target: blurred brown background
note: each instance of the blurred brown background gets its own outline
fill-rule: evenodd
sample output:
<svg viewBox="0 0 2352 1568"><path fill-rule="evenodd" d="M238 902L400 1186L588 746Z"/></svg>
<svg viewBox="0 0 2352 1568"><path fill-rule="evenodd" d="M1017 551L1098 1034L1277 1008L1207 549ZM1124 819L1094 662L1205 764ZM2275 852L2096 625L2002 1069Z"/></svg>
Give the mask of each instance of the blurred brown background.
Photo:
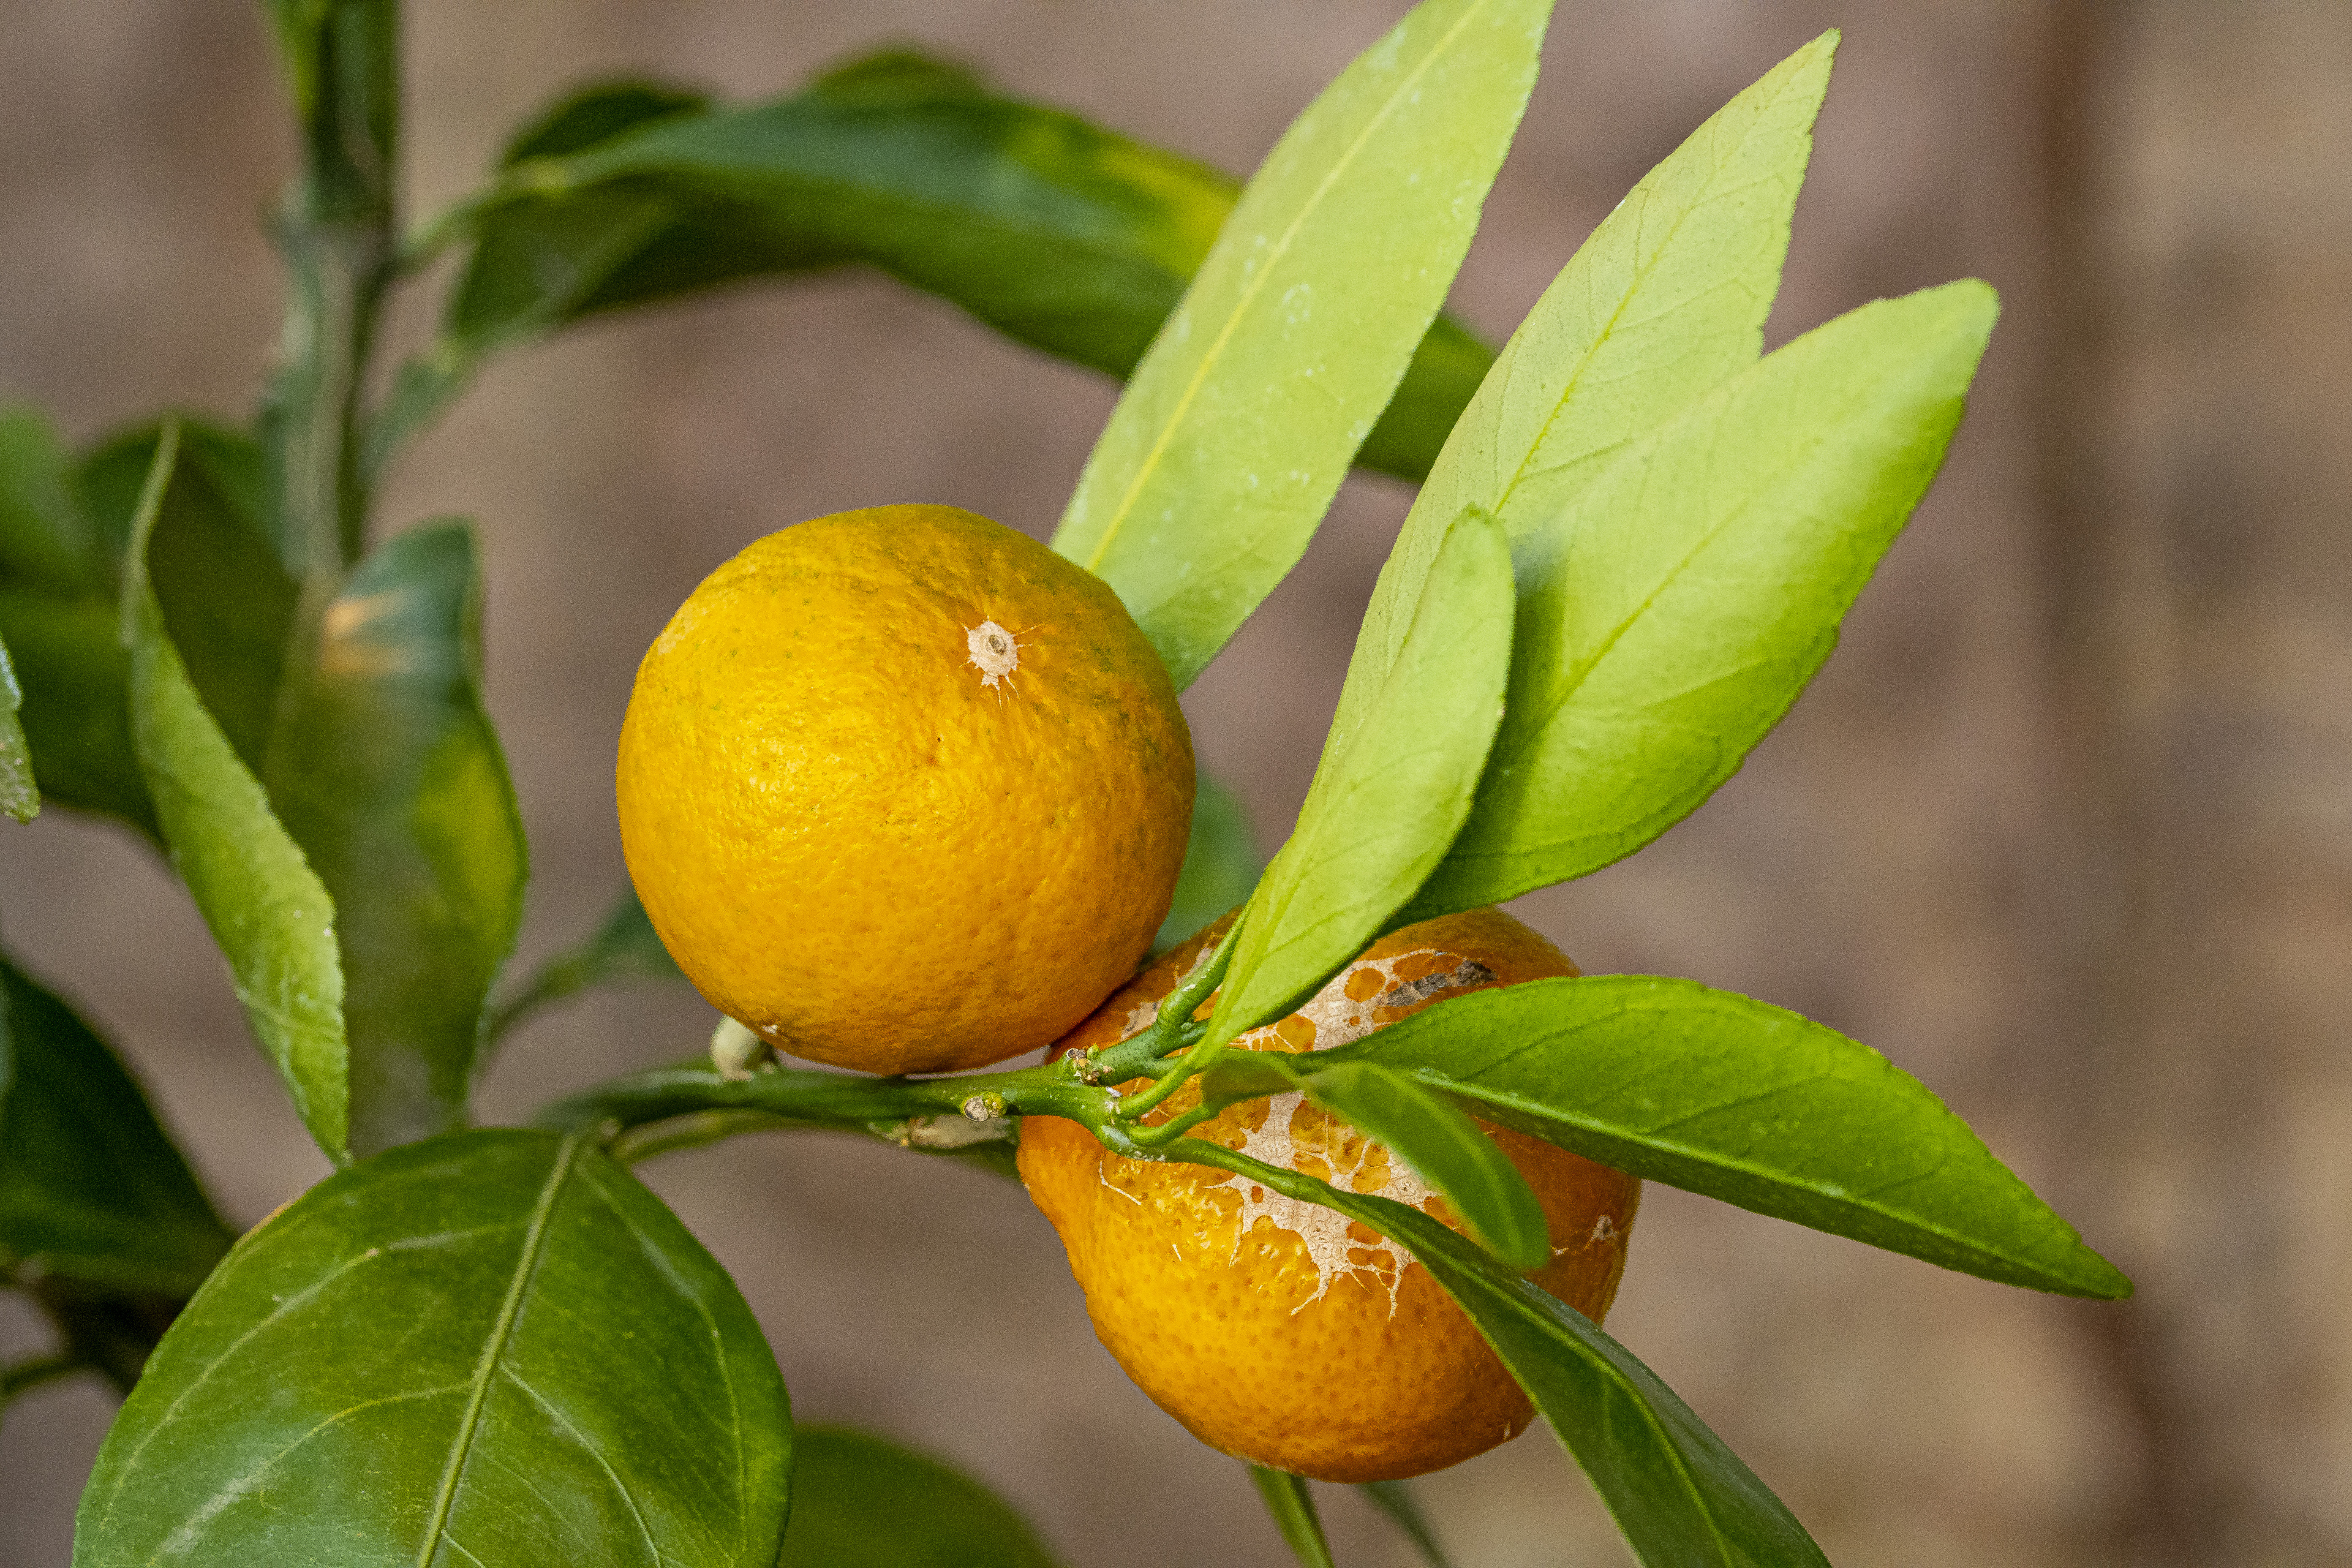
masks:
<svg viewBox="0 0 2352 1568"><path fill-rule="evenodd" d="M1595 221L1708 111L1824 26L1847 29L1771 341L1874 297L1974 273L2001 288L2008 309L1949 465L1806 700L1706 810L1632 862L1527 900L1522 912L1593 968L1683 973L1794 1006L1876 1045L1934 1087L2141 1286L2120 1308L2035 1298L1653 1187L1612 1328L1692 1402L1845 1564L2352 1564L2352 5L1992 0L1570 0L1556 20L1546 74L1454 301L1498 342ZM612 742L636 655L698 576L754 535L805 516L885 500L951 500L1045 533L1116 389L998 341L941 304L847 275L620 320L507 359L396 473L383 525L452 511L478 517L489 563L489 681L536 850L524 963L589 928L622 879L610 799ZM672 1159L649 1177L730 1267L769 1329L803 1417L856 1421L943 1452L1013 1496L1076 1567L1285 1563L1238 1466L1200 1448L1128 1385L1092 1339L1053 1235L1019 1194L982 1175L830 1141L768 1139ZM79 439L167 404L244 415L273 345L278 271L257 224L292 163L262 24L242 0L12 0L0 14L0 396L42 403ZM516 119L586 76L646 69L761 97L882 40L908 39L977 61L1006 86L1241 171L1402 1L1214 0L1150 7L1097 0L421 0L408 21L411 212L426 215L469 185ZM157 861L124 837L58 814L0 834L0 896L12 947L103 1024L144 1077L236 1220L249 1224L325 1171L252 1047L200 921ZM1242 792L1270 849L1301 799L1360 607L1409 495L1391 481L1355 479L1311 554L1189 699L1202 762ZM1464 1568L1627 1561L1584 1483L1540 1432L1422 1486ZM494 1072L488 1114L699 1046L710 1017L688 994L598 998L532 1026ZM26 1398L0 1430L0 1568L63 1563L73 1499L110 1412L96 1387L69 1383ZM1325 1493L1341 1563L1402 1565L1408 1551L1351 1497ZM0 1352L26 1346L32 1326L0 1310Z"/></svg>

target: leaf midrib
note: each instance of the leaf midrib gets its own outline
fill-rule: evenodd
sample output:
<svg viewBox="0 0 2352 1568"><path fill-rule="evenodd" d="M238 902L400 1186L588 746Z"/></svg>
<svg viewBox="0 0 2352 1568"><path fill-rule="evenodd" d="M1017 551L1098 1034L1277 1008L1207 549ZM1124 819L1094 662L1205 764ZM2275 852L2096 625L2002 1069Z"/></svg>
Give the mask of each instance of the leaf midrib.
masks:
<svg viewBox="0 0 2352 1568"><path fill-rule="evenodd" d="M1203 354L1172 412L1168 416L1120 500L1107 521L1095 548L1083 565L1098 575L1100 565L1202 385L1244 318L1265 288L1303 227L1341 175L1350 169L1365 145L1406 99L1408 89L1426 74L1491 1L1480 0L1466 9L1454 26L1433 44L1407 77L1401 81L1321 180L1281 237Z"/></svg>
<svg viewBox="0 0 2352 1568"><path fill-rule="evenodd" d="M418 1568L429 1568L443 1539L489 1388L520 1315L522 1300L543 1256L550 1220L558 1196L576 1163L585 1135L564 1139L533 1209L506 1295L471 1379L467 1405L456 1432L416 1561Z"/></svg>

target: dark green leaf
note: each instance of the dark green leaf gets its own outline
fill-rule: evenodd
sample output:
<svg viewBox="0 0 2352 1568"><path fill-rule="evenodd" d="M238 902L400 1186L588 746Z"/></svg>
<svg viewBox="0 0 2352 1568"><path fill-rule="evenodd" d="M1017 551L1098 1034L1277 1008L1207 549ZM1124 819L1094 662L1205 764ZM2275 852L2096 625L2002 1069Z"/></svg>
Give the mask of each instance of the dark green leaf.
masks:
<svg viewBox="0 0 2352 1568"><path fill-rule="evenodd" d="M1327 745L1295 830L1261 880L1234 936L1238 947L1209 1026L1209 1037L1222 1042L1290 1009L1358 953L1438 865L1470 810L1498 722L1512 657L1512 569L1507 544L1494 521L1474 507L1452 521L1430 563L1409 625L1388 660L1356 659L1349 679L1376 687L1353 734Z"/></svg>
<svg viewBox="0 0 2352 1568"><path fill-rule="evenodd" d="M1341 1052L1282 1053L1232 1049L1217 1053L1200 1079L1202 1109L1213 1112L1244 1100L1301 1090L1318 1106L1336 1114L1401 1159L1449 1202L1477 1240L1515 1267L1528 1271L1540 1267L1552 1257L1548 1226L1539 1204L1516 1167L1467 1115L1403 1074L1362 1060L1326 1061Z"/></svg>
<svg viewBox="0 0 2352 1568"><path fill-rule="evenodd" d="M520 914L527 862L523 831L499 743L480 699L479 583L470 530L457 522L419 528L386 542L353 570L324 613L319 646L281 702L265 774L274 808L332 901L344 978L352 1151L362 1155L457 1125L462 1119L488 992L511 946Z"/></svg>
<svg viewBox="0 0 2352 1568"><path fill-rule="evenodd" d="M62 599L0 588L0 635L11 650L24 696L20 717L37 784L47 798L58 805L114 816L154 838L161 837L131 742L129 706L130 657L120 643L120 613L111 603L100 598Z"/></svg>
<svg viewBox="0 0 2352 1568"><path fill-rule="evenodd" d="M1532 1271L1549 1261L1553 1253L1542 1206L1513 1163L1468 1116L1404 1076L1364 1061L1329 1067L1305 1079L1307 1098L1388 1148L1446 1198L1475 1239L1514 1268Z"/></svg>
<svg viewBox="0 0 2352 1568"><path fill-rule="evenodd" d="M593 1147L547 1133L485 1130L402 1147L331 1177L240 1242L165 1338L106 1440L77 1517L77 1568L129 1563L496 1564L500 1568L644 1564L647 1568L770 1568L782 1543L792 1435L784 1388L758 1325L727 1275L655 1196Z"/></svg>
<svg viewBox="0 0 2352 1568"><path fill-rule="evenodd" d="M4 960L0 962L0 1276L64 1279L115 1290L184 1298L194 1291L230 1245L229 1234L121 1061L66 1005Z"/></svg>
<svg viewBox="0 0 2352 1568"><path fill-rule="evenodd" d="M900 51L860 61L779 102L705 111L697 94L634 81L593 87L554 107L518 139L500 185L439 226L475 243L436 347L404 369L371 449L378 463L459 391L487 353L588 315L738 281L862 262L949 300L1017 341L1112 374L1129 374L1176 302L1233 205L1238 182L1188 159L1126 139L1065 112L991 94L968 72ZM1441 320L1413 356L1412 371L1358 456L1366 466L1420 479L1494 354L1455 323Z"/></svg>
<svg viewBox="0 0 2352 1568"><path fill-rule="evenodd" d="M487 1029L487 1039L493 1043L532 1014L594 986L624 981L684 981L684 975L659 940L632 887L625 890L602 925L586 940L552 956L507 1000L495 1008Z"/></svg>
<svg viewBox="0 0 2352 1568"><path fill-rule="evenodd" d="M326 222L346 221L355 213L388 208L392 200L398 121L398 8L396 0L267 0L303 140L308 207Z"/></svg>
<svg viewBox="0 0 2352 1568"><path fill-rule="evenodd" d="M1541 980L1450 999L1330 1054L1413 1073L1423 1085L1473 1102L1478 1114L1628 1172L1968 1273L2040 1289L2105 1298L2127 1295L2131 1285L2010 1171L1931 1091L1870 1048L1787 1010L1680 979L1616 975Z"/></svg>
<svg viewBox="0 0 2352 1568"><path fill-rule="evenodd" d="M1053 542L1055 549L1110 582L1166 660L1180 689L1189 684L1303 552L1347 469L1441 306L1535 79L1549 0L1427 0L1348 68L1293 123L1250 184L1194 280L1144 357L1088 460Z"/></svg>
<svg viewBox="0 0 2352 1568"><path fill-rule="evenodd" d="M778 1568L1055 1568L1056 1562L1017 1512L980 1484L949 1466L868 1434L840 1426L803 1426L793 1436L793 1510Z"/></svg>
<svg viewBox="0 0 2352 1568"><path fill-rule="evenodd" d="M1656 1375L1597 1326L1418 1209L1371 1194L1356 1194L1209 1145L1184 1142L1171 1147L1173 1155L1236 1171L1288 1195L1331 1207L1403 1244L1460 1305L1529 1394L1602 1497L1639 1559L1646 1564L1725 1568L1827 1568L1826 1560L1790 1513Z"/></svg>
<svg viewBox="0 0 2352 1568"><path fill-rule="evenodd" d="M1284 1538L1303 1568L1335 1568L1306 1479L1262 1466L1250 1466L1253 1483Z"/></svg>
<svg viewBox="0 0 2352 1568"><path fill-rule="evenodd" d="M1360 1484L1359 1490L1406 1536L1428 1568L1453 1568L1408 1487L1402 1481L1376 1481Z"/></svg>
<svg viewBox="0 0 2352 1568"><path fill-rule="evenodd" d="M348 1160L349 1079L342 1015L343 980L335 934L333 902L270 807L264 790L203 701L168 631L147 569L147 553L177 455L177 429L168 426L157 448L134 528L124 579L123 634L131 654L131 708L137 753L173 861L230 965L234 986L262 1047L280 1073L306 1125L331 1159Z"/></svg>
<svg viewBox="0 0 2352 1568"><path fill-rule="evenodd" d="M1785 346L1622 451L1557 521L1524 540L1517 552L1518 631L1507 713L1468 824L1402 921L1492 903L1603 867L1649 842L1703 802L1787 710L1833 646L1840 619L1934 478L1998 310L1991 289L1964 281L1862 308Z"/></svg>
<svg viewBox="0 0 2352 1568"><path fill-rule="evenodd" d="M22 690L5 647L5 637L0 637L0 810L20 823L29 822L40 810L40 793L19 714L23 704Z"/></svg>
<svg viewBox="0 0 2352 1568"><path fill-rule="evenodd" d="M1154 941L1155 952L1171 950L1248 898L1263 868L1244 807L1231 791L1202 773L1197 774L1190 837L1170 910Z"/></svg>
<svg viewBox="0 0 2352 1568"><path fill-rule="evenodd" d="M71 458L44 416L31 407L0 411L0 584L58 596L104 595L111 587L111 575L92 524L80 501L75 482Z"/></svg>
<svg viewBox="0 0 2352 1568"><path fill-rule="evenodd" d="M121 643L116 581L138 495L156 447L152 426L110 440L76 468L38 415L21 411L0 418L0 634L12 652L24 698L22 718L39 787L56 804L118 816L153 837L160 833L132 748L128 703L129 658ZM255 563L251 540L267 538L258 451L241 435L194 423L184 427L181 464L165 502L163 594L167 622L192 637L200 687L216 691L249 746L264 721L278 654L269 626L281 626L291 597L266 559ZM223 617L205 603L225 571L239 580ZM183 566L196 577L184 595L174 580ZM206 541L225 551L217 561L205 552Z"/></svg>

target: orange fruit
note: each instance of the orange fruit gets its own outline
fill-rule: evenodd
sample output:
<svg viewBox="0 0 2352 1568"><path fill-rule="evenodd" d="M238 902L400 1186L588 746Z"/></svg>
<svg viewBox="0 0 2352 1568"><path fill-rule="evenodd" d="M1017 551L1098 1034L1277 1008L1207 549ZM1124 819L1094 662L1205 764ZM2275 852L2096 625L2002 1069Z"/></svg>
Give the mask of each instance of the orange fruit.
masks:
<svg viewBox="0 0 2352 1568"><path fill-rule="evenodd" d="M1204 1443L1253 1463L1334 1482L1402 1479L1453 1465L1516 1436L1533 1416L1529 1401L1467 1319L1421 1264L1367 1227L1210 1167L1125 1159L1067 1120L1033 1115L1020 1128L1019 1166L1030 1194L1061 1235L1098 1337L1132 1380ZM1294 1051L1343 1044L1452 994L1578 970L1558 949L1512 918L1490 908L1409 926L1376 942L1296 1013L1236 1040L1244 1049ZM1554 1259L1528 1278L1598 1322L1614 1297L1639 1194L1639 1181L1552 1145L1481 1122L1528 1181L1547 1214ZM1459 1230L1459 1221L1408 1167L1343 1121L1292 1094L1232 1107L1190 1134L1353 1189L1409 1202ZM1056 1048L1104 1047L1150 1026L1159 1004L1201 961L1231 916L1142 973ZM1159 1121L1199 1104L1198 1087L1188 1085L1146 1120Z"/></svg>
<svg viewBox="0 0 2352 1568"><path fill-rule="evenodd" d="M757 541L704 579L656 638L641 664L621 731L615 789L625 858L654 929L709 1003L790 1055L884 1074L980 1067L1048 1043L1085 1016L1141 959L1167 910L1186 845L1194 780L1190 735L1165 667L1108 585L1017 531L954 507L900 504L802 522Z"/></svg>

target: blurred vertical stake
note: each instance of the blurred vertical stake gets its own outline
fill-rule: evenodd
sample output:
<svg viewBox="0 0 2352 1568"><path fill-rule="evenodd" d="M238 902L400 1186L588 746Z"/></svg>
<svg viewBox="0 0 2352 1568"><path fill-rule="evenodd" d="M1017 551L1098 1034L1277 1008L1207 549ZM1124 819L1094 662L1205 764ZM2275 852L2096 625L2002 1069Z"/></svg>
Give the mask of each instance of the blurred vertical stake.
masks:
<svg viewBox="0 0 2352 1568"><path fill-rule="evenodd" d="M2346 1039L2352 1037L2352 818L2340 806L2352 754L2344 693L2352 690L2352 447L2343 415L2352 349L2352 128L2341 86L2352 66L2352 7L2326 0L2244 10L2174 0L2062 0L2038 16L2042 72L2039 152L2049 235L2039 416L2054 765L2063 844L2057 964L2044 1060L2070 1063L2071 1132L2119 1260L2143 1286L2132 1303L2070 1309L2118 1421L2132 1433L2092 1556L2168 1568L2227 1562L2334 1562L2352 1547L2317 1454L2341 1440L2346 1415L2307 1391L2345 1385L2352 1355L2318 1307L2352 1289L2352 1254L2327 1195L2352 1179Z"/></svg>

